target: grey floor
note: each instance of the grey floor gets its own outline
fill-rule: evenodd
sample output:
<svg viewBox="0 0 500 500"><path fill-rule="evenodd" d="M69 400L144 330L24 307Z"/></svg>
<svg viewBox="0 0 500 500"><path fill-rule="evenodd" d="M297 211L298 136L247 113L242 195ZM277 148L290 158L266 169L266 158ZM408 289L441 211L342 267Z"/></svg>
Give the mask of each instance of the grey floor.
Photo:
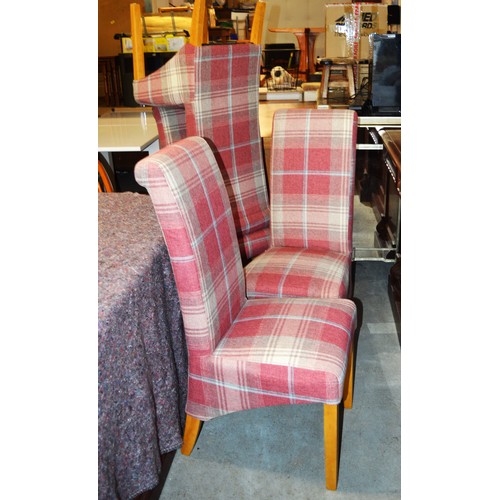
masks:
<svg viewBox="0 0 500 500"><path fill-rule="evenodd" d="M391 263L372 261L355 262L354 296L358 306L361 324L357 350L353 409L343 411L342 437L338 489L334 492L326 490L324 485L323 432L322 405L304 405L273 407L231 414L205 423L192 455L187 458L177 451L160 498L164 500L175 498L192 499L339 499L395 499L401 497L401 472L400 463L401 441L401 410L400 347L387 289L387 278ZM354 233L354 245L369 246L373 245L374 223L372 209L356 202Z"/></svg>

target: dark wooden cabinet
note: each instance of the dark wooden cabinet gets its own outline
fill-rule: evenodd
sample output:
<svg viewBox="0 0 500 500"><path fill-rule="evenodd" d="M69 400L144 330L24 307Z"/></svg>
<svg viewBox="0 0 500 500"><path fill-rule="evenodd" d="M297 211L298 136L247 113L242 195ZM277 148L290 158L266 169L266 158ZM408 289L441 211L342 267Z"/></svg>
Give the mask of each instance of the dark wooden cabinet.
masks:
<svg viewBox="0 0 500 500"><path fill-rule="evenodd" d="M385 169L385 182L384 213L386 230L392 239L396 254L396 262L389 272L388 283L389 294L398 330L398 339L401 344L401 129L386 129L379 132L384 146L383 155Z"/></svg>

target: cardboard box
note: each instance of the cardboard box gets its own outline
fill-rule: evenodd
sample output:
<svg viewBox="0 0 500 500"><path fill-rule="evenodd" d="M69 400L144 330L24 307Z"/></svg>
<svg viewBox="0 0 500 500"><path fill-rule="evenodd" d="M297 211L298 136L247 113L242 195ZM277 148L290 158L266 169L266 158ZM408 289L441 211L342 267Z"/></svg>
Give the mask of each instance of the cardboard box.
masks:
<svg viewBox="0 0 500 500"><path fill-rule="evenodd" d="M369 35L373 33L387 33L387 5L368 3L344 3L342 4L325 4L326 20L325 54L327 58L348 58L358 60L372 59Z"/></svg>
<svg viewBox="0 0 500 500"><path fill-rule="evenodd" d="M177 52L183 45L187 43L187 37L170 35L163 36L143 37L144 47L144 52ZM129 37L124 37L120 40L122 41L122 53L132 53L132 39Z"/></svg>

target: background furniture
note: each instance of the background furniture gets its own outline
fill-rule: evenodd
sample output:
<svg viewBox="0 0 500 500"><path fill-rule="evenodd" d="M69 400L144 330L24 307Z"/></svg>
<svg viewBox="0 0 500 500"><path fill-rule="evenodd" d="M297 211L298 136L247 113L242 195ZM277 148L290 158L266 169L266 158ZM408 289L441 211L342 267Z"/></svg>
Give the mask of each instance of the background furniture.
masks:
<svg viewBox="0 0 500 500"><path fill-rule="evenodd" d="M401 345L401 129L382 129L380 134L384 147L385 176L383 176L384 200L384 215L382 219L384 223L383 229L388 238L395 249L396 257L396 261L390 271L388 280L389 290L389 295L397 329L399 342Z"/></svg>
<svg viewBox="0 0 500 500"><path fill-rule="evenodd" d="M293 298L247 299L245 295L245 282L232 211L223 178L210 147L202 137L189 137L167 147L137 163L136 180L149 190L170 254L182 310L189 354L189 381L186 424L182 453L191 454L202 422L233 412L276 405L320 403L324 404L324 446L327 489L336 489L338 466L339 403L344 399L346 407L352 407L352 342L356 326L356 305L350 300L329 300Z"/></svg>
<svg viewBox="0 0 500 500"><path fill-rule="evenodd" d="M170 259L149 196L132 193L99 193L98 198L99 208L98 371L98 453L99 498L108 500L117 498L130 499L152 488L158 483L161 469L161 455L181 447L187 394L187 353L178 296L170 265Z"/></svg>
<svg viewBox="0 0 500 500"><path fill-rule="evenodd" d="M354 65L354 60L335 60L326 58L321 60L322 70L322 74L321 83L319 91L319 99L328 101L332 99L337 102L346 103L350 101L355 94L356 90L353 67Z"/></svg>
<svg viewBox="0 0 500 500"><path fill-rule="evenodd" d="M140 3L130 3L130 10L131 30L134 80L142 79L146 75L144 61L144 47L142 41L143 34L142 7ZM198 47L209 43L209 17L206 0L198 0L193 4L192 18L189 27L189 43L194 46ZM266 2L260 0L256 3L251 30L250 39L250 43L257 44L261 43L266 6ZM162 11L173 9L161 9Z"/></svg>
<svg viewBox="0 0 500 500"><path fill-rule="evenodd" d="M315 51L314 47L316 38L325 31L325 27L317 27L315 28L269 28L269 31L275 33L290 33L294 34L297 40L300 52L299 76L302 77L304 81L308 81L311 74L315 73L315 59L314 55Z"/></svg>
<svg viewBox="0 0 500 500"><path fill-rule="evenodd" d="M107 160L110 160L109 153L118 152L140 152L142 151L153 152L157 150L159 146L158 139L158 131L156 122L151 111L133 110L131 111L119 111L106 113L98 118L98 152L104 154Z"/></svg>
<svg viewBox="0 0 500 500"><path fill-rule="evenodd" d="M145 189L137 184L133 175L134 166L140 159L159 149L158 130L152 112L132 109L131 111L108 112L98 118L98 148L99 158L113 174L116 191L120 192L129 191L146 193Z"/></svg>
<svg viewBox="0 0 500 500"><path fill-rule="evenodd" d="M397 253L400 253L400 211L401 189L401 129L382 128L379 133L383 146L383 165L381 169L380 198L381 223L378 227L379 234L395 248Z"/></svg>
<svg viewBox="0 0 500 500"><path fill-rule="evenodd" d="M399 210L400 168L394 167L389 168L384 160L388 158L383 138L384 132L390 129L394 135L400 137L401 117L359 117L359 128L357 148L363 156L358 158L357 166L360 189L360 200L371 204L378 223L376 229L373 248L355 248L355 260L373 260L373 258L362 256L366 252L378 251L379 255L378 259L389 261L394 261L399 250ZM395 181L389 181L391 177Z"/></svg>
<svg viewBox="0 0 500 500"><path fill-rule="evenodd" d="M104 98L104 106L120 106L122 103L122 83L119 70L116 61L116 56L98 57L98 72L102 79Z"/></svg>
<svg viewBox="0 0 500 500"><path fill-rule="evenodd" d="M275 112L274 116L270 171L271 185L271 246L245 266L247 297L303 297L336 298L349 296L352 250L353 204L355 185L355 169L357 126L357 116L354 111L337 109L283 109Z"/></svg>

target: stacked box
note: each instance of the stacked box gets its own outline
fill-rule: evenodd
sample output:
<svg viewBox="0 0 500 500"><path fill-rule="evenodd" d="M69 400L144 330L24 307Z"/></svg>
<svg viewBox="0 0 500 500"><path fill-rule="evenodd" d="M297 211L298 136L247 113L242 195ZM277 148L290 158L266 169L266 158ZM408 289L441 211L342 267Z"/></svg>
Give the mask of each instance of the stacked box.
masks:
<svg viewBox="0 0 500 500"><path fill-rule="evenodd" d="M387 33L387 5L368 3L344 3L340 4L326 4L325 8L326 14L326 28L325 51L327 58L350 58L356 60L364 60L372 58L369 35L373 33Z"/></svg>

